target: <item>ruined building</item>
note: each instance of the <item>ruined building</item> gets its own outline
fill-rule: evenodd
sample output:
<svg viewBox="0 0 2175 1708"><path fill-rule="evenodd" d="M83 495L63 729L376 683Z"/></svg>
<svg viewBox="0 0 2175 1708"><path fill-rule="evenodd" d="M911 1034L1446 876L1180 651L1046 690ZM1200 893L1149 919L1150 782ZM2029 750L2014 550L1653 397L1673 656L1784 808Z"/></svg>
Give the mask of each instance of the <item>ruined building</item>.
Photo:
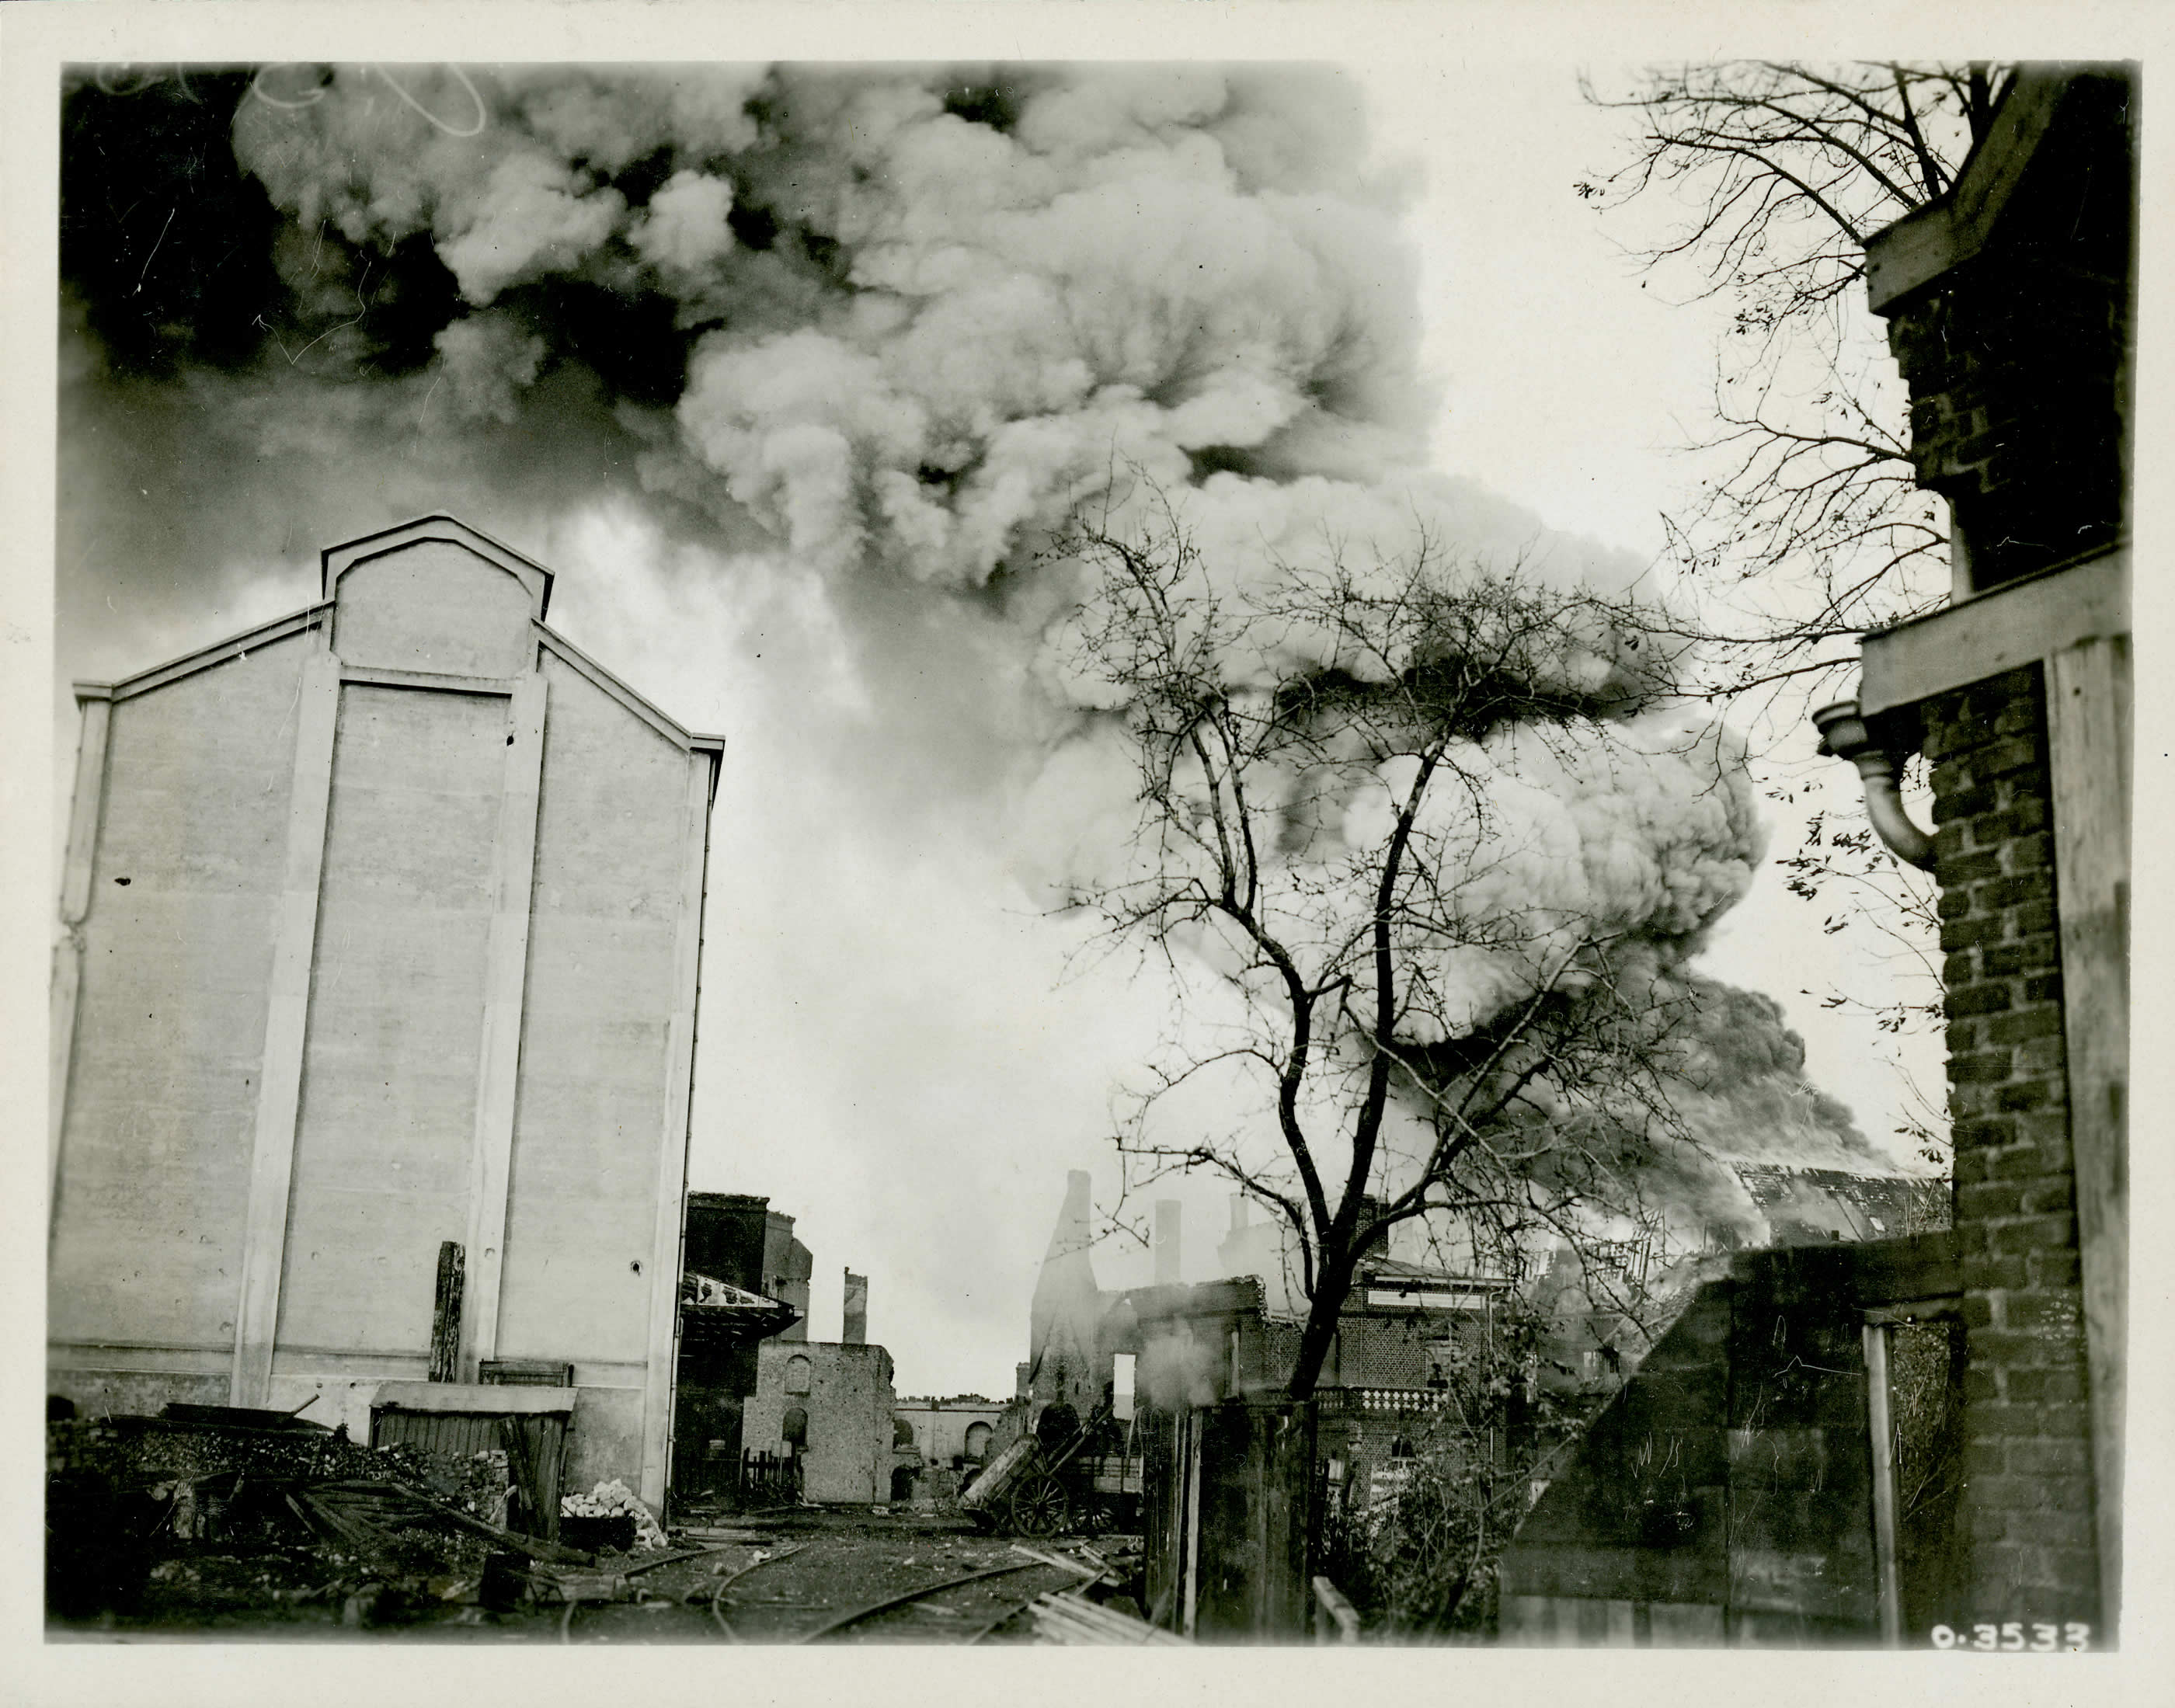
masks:
<svg viewBox="0 0 2175 1708"><path fill-rule="evenodd" d="M551 573L472 527L436 515L324 550L321 599L284 619L112 684L78 684L83 724L52 989L49 1384L88 1412L151 1411L173 1399L294 1409L364 1437L388 1407L475 1413L556 1407L569 1419L571 1481L619 1476L655 1503L668 1478L682 1211L708 823L723 741L688 731L545 625ZM515 1366L536 1387L494 1383Z"/></svg>
<svg viewBox="0 0 2175 1708"><path fill-rule="evenodd" d="M782 1463L790 1469L789 1484L800 1498L819 1504L877 1502L891 1499L898 1455L892 1361L887 1348L866 1341L867 1277L846 1271L840 1340L834 1342L765 1340L757 1349L757 1380L744 1410L741 1435L746 1452L767 1463Z"/></svg>
<svg viewBox="0 0 2175 1708"><path fill-rule="evenodd" d="M766 1197L692 1191L687 1195L671 1485L676 1503L708 1499L734 1503L740 1494L743 1407L757 1386L758 1345L767 1338L805 1331L807 1250L792 1236L793 1217L769 1209ZM798 1306L768 1288L798 1269Z"/></svg>

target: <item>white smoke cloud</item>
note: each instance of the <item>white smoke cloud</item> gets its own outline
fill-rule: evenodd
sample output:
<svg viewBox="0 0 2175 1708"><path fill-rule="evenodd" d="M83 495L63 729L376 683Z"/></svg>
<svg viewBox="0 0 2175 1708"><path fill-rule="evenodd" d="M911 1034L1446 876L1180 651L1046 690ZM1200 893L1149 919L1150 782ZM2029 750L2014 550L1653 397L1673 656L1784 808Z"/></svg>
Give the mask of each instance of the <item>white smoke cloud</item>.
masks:
<svg viewBox="0 0 2175 1708"><path fill-rule="evenodd" d="M685 169L675 173L649 201L647 217L632 231L631 241L642 255L670 279L699 278L702 268L727 254L735 242L727 218L733 203L730 182Z"/></svg>
<svg viewBox="0 0 2175 1708"><path fill-rule="evenodd" d="M435 335L434 344L441 359L440 372L447 383L453 408L464 420L488 419L507 424L515 420L520 411L519 393L535 382L545 353L545 342L510 317L492 312L469 316L449 324Z"/></svg>
<svg viewBox="0 0 2175 1708"><path fill-rule="evenodd" d="M466 301L480 307L515 285L555 274L620 280L616 252L641 259L694 325L721 317L696 353L678 411L686 450L799 552L833 572L870 561L944 586L980 584L1120 460L1172 485L1189 480L1189 453L1217 447L1275 457L1280 440L1364 440L1414 460L1420 408L1411 263L1396 237L1388 194L1364 178L1353 98L1332 77L1185 68L1028 73L1009 134L945 111L943 73L781 74L766 133L738 103L751 79L729 69L698 94L698 79L532 71L460 82L442 73L408 102L388 101L366 72L340 71L308 100L263 93L236 116L236 153L304 231L328 219L353 241L390 242L426 231ZM843 277L778 326L752 325L719 274L741 181L850 258ZM601 177L664 148L678 167L637 212ZM472 88L491 122L470 138L430 115L464 111ZM1223 509L1280 509L1272 482L1225 496ZM1239 532L1272 519L1232 517Z"/></svg>

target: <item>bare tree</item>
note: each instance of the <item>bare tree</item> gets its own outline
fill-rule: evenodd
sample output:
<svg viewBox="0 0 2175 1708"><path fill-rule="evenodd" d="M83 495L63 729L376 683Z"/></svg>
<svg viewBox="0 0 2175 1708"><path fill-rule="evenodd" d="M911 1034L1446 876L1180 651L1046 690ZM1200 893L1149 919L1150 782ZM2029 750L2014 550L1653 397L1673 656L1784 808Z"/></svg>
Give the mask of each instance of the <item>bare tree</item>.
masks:
<svg viewBox="0 0 2175 1708"><path fill-rule="evenodd" d="M1822 645L1926 609L1945 591L1946 527L1938 501L1916 486L1908 456L1906 399L1861 290L1869 236L1943 194L1991 117L1999 79L1988 66L1932 67L1869 62L1832 67L1739 61L1648 70L1627 90L1605 91L1581 79L1589 103L1625 114L1637 125L1628 161L1576 192L1607 209L1662 205L1668 230L1634 252L1657 283L1683 282L1690 298L1725 300L1732 310L1729 339L1717 357L1713 428L1695 444L1708 474L1688 509L1668 522L1672 556L1709 595L1706 612L1685 631L1708 645L1711 691L1735 695L1836 667L1841 661Z"/></svg>
<svg viewBox="0 0 2175 1708"><path fill-rule="evenodd" d="M1115 937L1164 957L1180 982L1205 976L1231 998L1220 1026L1202 1021L1215 1000L1187 1006L1119 1136L1132 1168L1220 1173L1288 1228L1308 1304L1288 1391L1311 1393L1360 1265L1398 1223L1446 1211L1479 1251L1549 1235L1587 1245L1600 1230L1652 1228L1656 1170L1680 1136L1671 1114L1672 1038L1689 997L1659 975L1656 944L1634 924L1582 915L1517 887L1521 832L1497 810L1507 779L1549 762L1636 761L1624 720L1670 690L1667 665L1598 600L1448 563L1428 541L1402 562L1337 556L1315 570L1279 564L1255 587L1219 592L1169 508L1133 536L1083 523L1060 545L1097 576L1077 635L1077 667L1098 684L1137 773L1139 819L1126 871L1075 896ZM1170 1136L1158 1114L1201 1075L1236 1075L1258 1095L1228 1130Z"/></svg>
<svg viewBox="0 0 2175 1708"><path fill-rule="evenodd" d="M1857 635L1939 605L1948 590L1948 540L1943 503L1917 486L1909 454L1908 401L1863 293L1868 238L1945 192L1990 121L2005 73L1988 65L1928 66L1872 62L1831 66L1738 61L1650 69L1624 88L1605 91L1583 79L1585 98L1635 125L1626 162L1576 190L1606 209L1661 209L1668 229L1634 252L1652 280L1730 306L1729 333L1717 353L1711 427L1689 447L1706 477L1681 512L1667 519L1670 556L1684 576L1672 634L1696 646L1704 691L1800 725L1803 699L1855 664ZM1856 928L1896 970L1896 994L1872 1002L1831 990L1823 1005L1871 1010L1883 1032L1903 1037L1939 1025L1932 889L1860 837L1815 816L1803 846L1785 861L1791 891L1825 914L1825 930ZM1924 1160L1946 1163L1945 1115L1905 1073L1901 1132Z"/></svg>
<svg viewBox="0 0 2175 1708"><path fill-rule="evenodd" d="M1892 1038L1939 1034L1945 1023L1940 969L1935 960L1939 935L1936 895L1930 878L1897 862L1882 849L1863 819L1841 825L1822 811L1811 815L1800 849L1781 860L1787 892L1823 914L1820 929L1828 935L1854 930L1891 977L1881 995L1873 1001L1832 990L1820 999L1825 1008L1851 1010L1871 1019L1880 1033ZM1917 1159L1946 1174L1952 1160L1946 1112L1906 1072L1900 1074L1905 1102L1896 1113L1897 1133ZM1928 1225L1948 1225L1944 1213Z"/></svg>

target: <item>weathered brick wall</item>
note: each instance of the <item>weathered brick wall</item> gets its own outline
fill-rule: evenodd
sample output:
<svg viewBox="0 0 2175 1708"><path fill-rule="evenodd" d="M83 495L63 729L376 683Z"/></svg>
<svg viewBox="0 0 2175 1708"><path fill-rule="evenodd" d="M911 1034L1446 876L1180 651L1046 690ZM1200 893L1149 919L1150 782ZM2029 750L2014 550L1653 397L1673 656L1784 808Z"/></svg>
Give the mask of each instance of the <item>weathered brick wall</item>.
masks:
<svg viewBox="0 0 2175 1708"><path fill-rule="evenodd" d="M2068 1108L2043 683L2035 664L1923 703L1924 752L1932 767L1955 1152L1955 1227L1968 1339L1965 1510L1972 1563L1973 1619L2091 1622L2098 1617L2086 1384Z"/></svg>
<svg viewBox="0 0 2175 1708"><path fill-rule="evenodd" d="M1733 1261L1729 1278L1705 1282L1555 1474L1501 1559L1502 1635L1511 1642L1618 1642L1631 1645L1867 1643L1880 1629L1862 1330L1868 1307L1945 1294L1955 1283L1950 1239L1938 1234L1885 1242L1847 1242L1748 1252ZM1924 1553L1944 1554L1940 1525L1921 1522L1935 1544L1907 1561L1903 1605L1908 1640L1922 1645L1934 1619L1949 1619L1946 1558L1920 1564Z"/></svg>

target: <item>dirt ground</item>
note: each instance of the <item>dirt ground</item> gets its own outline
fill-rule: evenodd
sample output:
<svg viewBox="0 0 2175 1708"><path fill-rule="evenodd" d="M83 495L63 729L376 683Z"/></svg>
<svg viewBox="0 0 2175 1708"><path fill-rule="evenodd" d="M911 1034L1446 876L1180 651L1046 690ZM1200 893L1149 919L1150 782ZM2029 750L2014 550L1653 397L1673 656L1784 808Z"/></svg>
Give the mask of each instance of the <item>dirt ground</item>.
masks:
<svg viewBox="0 0 2175 1708"><path fill-rule="evenodd" d="M121 1641L265 1639L597 1644L787 1643L805 1640L921 1644L1027 1642L1033 1634L1022 1609L1038 1594L1079 1584L1081 1575L1026 1558L1006 1538L982 1536L967 1521L860 1509L800 1509L782 1514L713 1521L711 1537L681 1533L672 1551L706 1550L694 1558L654 1564L658 1553L599 1556L594 1574L621 1576L632 1600L487 1607L474 1579L457 1577L382 1591L313 1596L296 1591L291 1563L259 1556L178 1553L155 1570L131 1613L48 1624L57 1640ZM1000 1574L944 1591L831 1633L822 1632L835 1619L903 1592L1002 1568ZM1043 1553L1071 1554L1077 1543L1063 1537L1035 1544Z"/></svg>

